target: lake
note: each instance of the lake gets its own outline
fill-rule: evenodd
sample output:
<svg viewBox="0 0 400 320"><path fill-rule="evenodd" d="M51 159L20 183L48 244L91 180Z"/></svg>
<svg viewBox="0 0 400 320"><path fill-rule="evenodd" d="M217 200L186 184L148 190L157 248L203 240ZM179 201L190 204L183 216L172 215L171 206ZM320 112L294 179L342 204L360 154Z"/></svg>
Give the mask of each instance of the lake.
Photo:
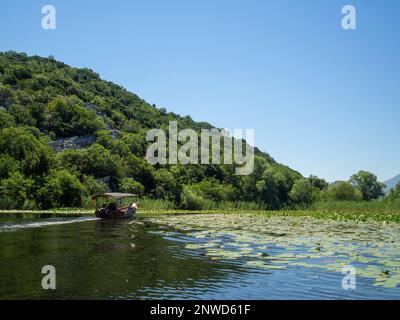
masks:
<svg viewBox="0 0 400 320"><path fill-rule="evenodd" d="M124 221L103 221L91 217L73 218L20 218L8 216L0 216L0 299L400 299L400 224L370 222L347 222L294 217L266 217L234 214L228 215L203 215L160 216L151 218L141 218L134 222ZM43 275L41 271L44 265L53 265L56 270L56 290L43 290L41 284ZM342 286L344 266L352 266L355 271L355 289L345 290Z"/></svg>

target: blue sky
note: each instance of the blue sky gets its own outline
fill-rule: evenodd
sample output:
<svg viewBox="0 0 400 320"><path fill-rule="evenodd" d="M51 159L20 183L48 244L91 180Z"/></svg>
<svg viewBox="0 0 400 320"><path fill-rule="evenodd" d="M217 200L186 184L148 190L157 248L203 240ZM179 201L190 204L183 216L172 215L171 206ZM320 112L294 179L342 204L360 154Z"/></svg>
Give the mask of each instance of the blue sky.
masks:
<svg viewBox="0 0 400 320"><path fill-rule="evenodd" d="M277 1L233 0L85 1L68 0L58 1L14 0L0 2L0 51L14 50L44 56L53 55L56 59L77 67L88 67L99 73L103 78L119 84L136 93L149 102L183 115L189 114L196 120L209 122L218 127L231 128L255 128L255 145L269 153L278 161L288 165L305 175L316 174L330 181L345 179L360 169L372 171L383 181L400 173L400 104L400 1L281 0ZM55 5L57 12L57 30L46 30L41 29L41 7L47 4ZM341 26L341 7L346 4L353 4L357 11L357 30L343 30Z"/></svg>

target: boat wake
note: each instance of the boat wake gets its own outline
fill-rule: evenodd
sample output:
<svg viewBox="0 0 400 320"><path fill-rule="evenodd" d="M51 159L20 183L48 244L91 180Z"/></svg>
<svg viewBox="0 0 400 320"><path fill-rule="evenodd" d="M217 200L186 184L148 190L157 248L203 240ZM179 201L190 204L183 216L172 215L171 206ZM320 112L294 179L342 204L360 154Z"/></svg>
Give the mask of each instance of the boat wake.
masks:
<svg viewBox="0 0 400 320"><path fill-rule="evenodd" d="M0 232L9 232L16 231L21 229L34 228L39 228L49 226L75 223L79 222L83 222L99 220L99 218L91 217L83 217L79 218L60 218L48 219L45 221L37 221L39 222L32 221L28 221L24 223L7 222L0 224Z"/></svg>

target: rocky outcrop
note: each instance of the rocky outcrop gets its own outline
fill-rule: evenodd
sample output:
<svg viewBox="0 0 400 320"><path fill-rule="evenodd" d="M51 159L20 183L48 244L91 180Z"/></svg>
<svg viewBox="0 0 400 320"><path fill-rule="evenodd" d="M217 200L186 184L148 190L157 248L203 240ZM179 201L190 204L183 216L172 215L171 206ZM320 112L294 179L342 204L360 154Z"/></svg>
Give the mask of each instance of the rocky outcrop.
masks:
<svg viewBox="0 0 400 320"><path fill-rule="evenodd" d="M87 103L84 103L84 108L86 108L86 109L94 111L96 114L97 115L103 116L101 115L103 115L100 110L98 106L89 102L85 102Z"/></svg>
<svg viewBox="0 0 400 320"><path fill-rule="evenodd" d="M53 141L49 142L49 146L54 149L57 153L66 149L82 149L87 147L94 143L96 139L96 135L88 135L84 136L75 136L67 138L60 139Z"/></svg>
<svg viewBox="0 0 400 320"><path fill-rule="evenodd" d="M96 141L96 135L87 135L85 136L76 136L65 138L64 138L49 142L48 144L54 151L59 152L60 152L67 149L82 149L86 148L92 144ZM120 135L120 131L115 129L110 129L112 130L108 130L110 135L114 140L118 139Z"/></svg>

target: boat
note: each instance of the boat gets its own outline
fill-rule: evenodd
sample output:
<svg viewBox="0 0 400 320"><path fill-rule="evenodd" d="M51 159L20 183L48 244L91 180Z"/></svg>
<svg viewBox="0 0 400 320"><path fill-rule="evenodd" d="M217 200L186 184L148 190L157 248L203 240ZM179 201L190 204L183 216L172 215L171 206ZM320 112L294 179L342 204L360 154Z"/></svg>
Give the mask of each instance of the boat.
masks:
<svg viewBox="0 0 400 320"><path fill-rule="evenodd" d="M107 204L104 204L100 207L96 209L95 213L96 217L104 219L135 219L138 208L136 202L126 206L123 206L123 199L131 197L136 197L136 194L124 193L111 192L92 196L92 201L96 206L98 198L103 198L109 200Z"/></svg>

